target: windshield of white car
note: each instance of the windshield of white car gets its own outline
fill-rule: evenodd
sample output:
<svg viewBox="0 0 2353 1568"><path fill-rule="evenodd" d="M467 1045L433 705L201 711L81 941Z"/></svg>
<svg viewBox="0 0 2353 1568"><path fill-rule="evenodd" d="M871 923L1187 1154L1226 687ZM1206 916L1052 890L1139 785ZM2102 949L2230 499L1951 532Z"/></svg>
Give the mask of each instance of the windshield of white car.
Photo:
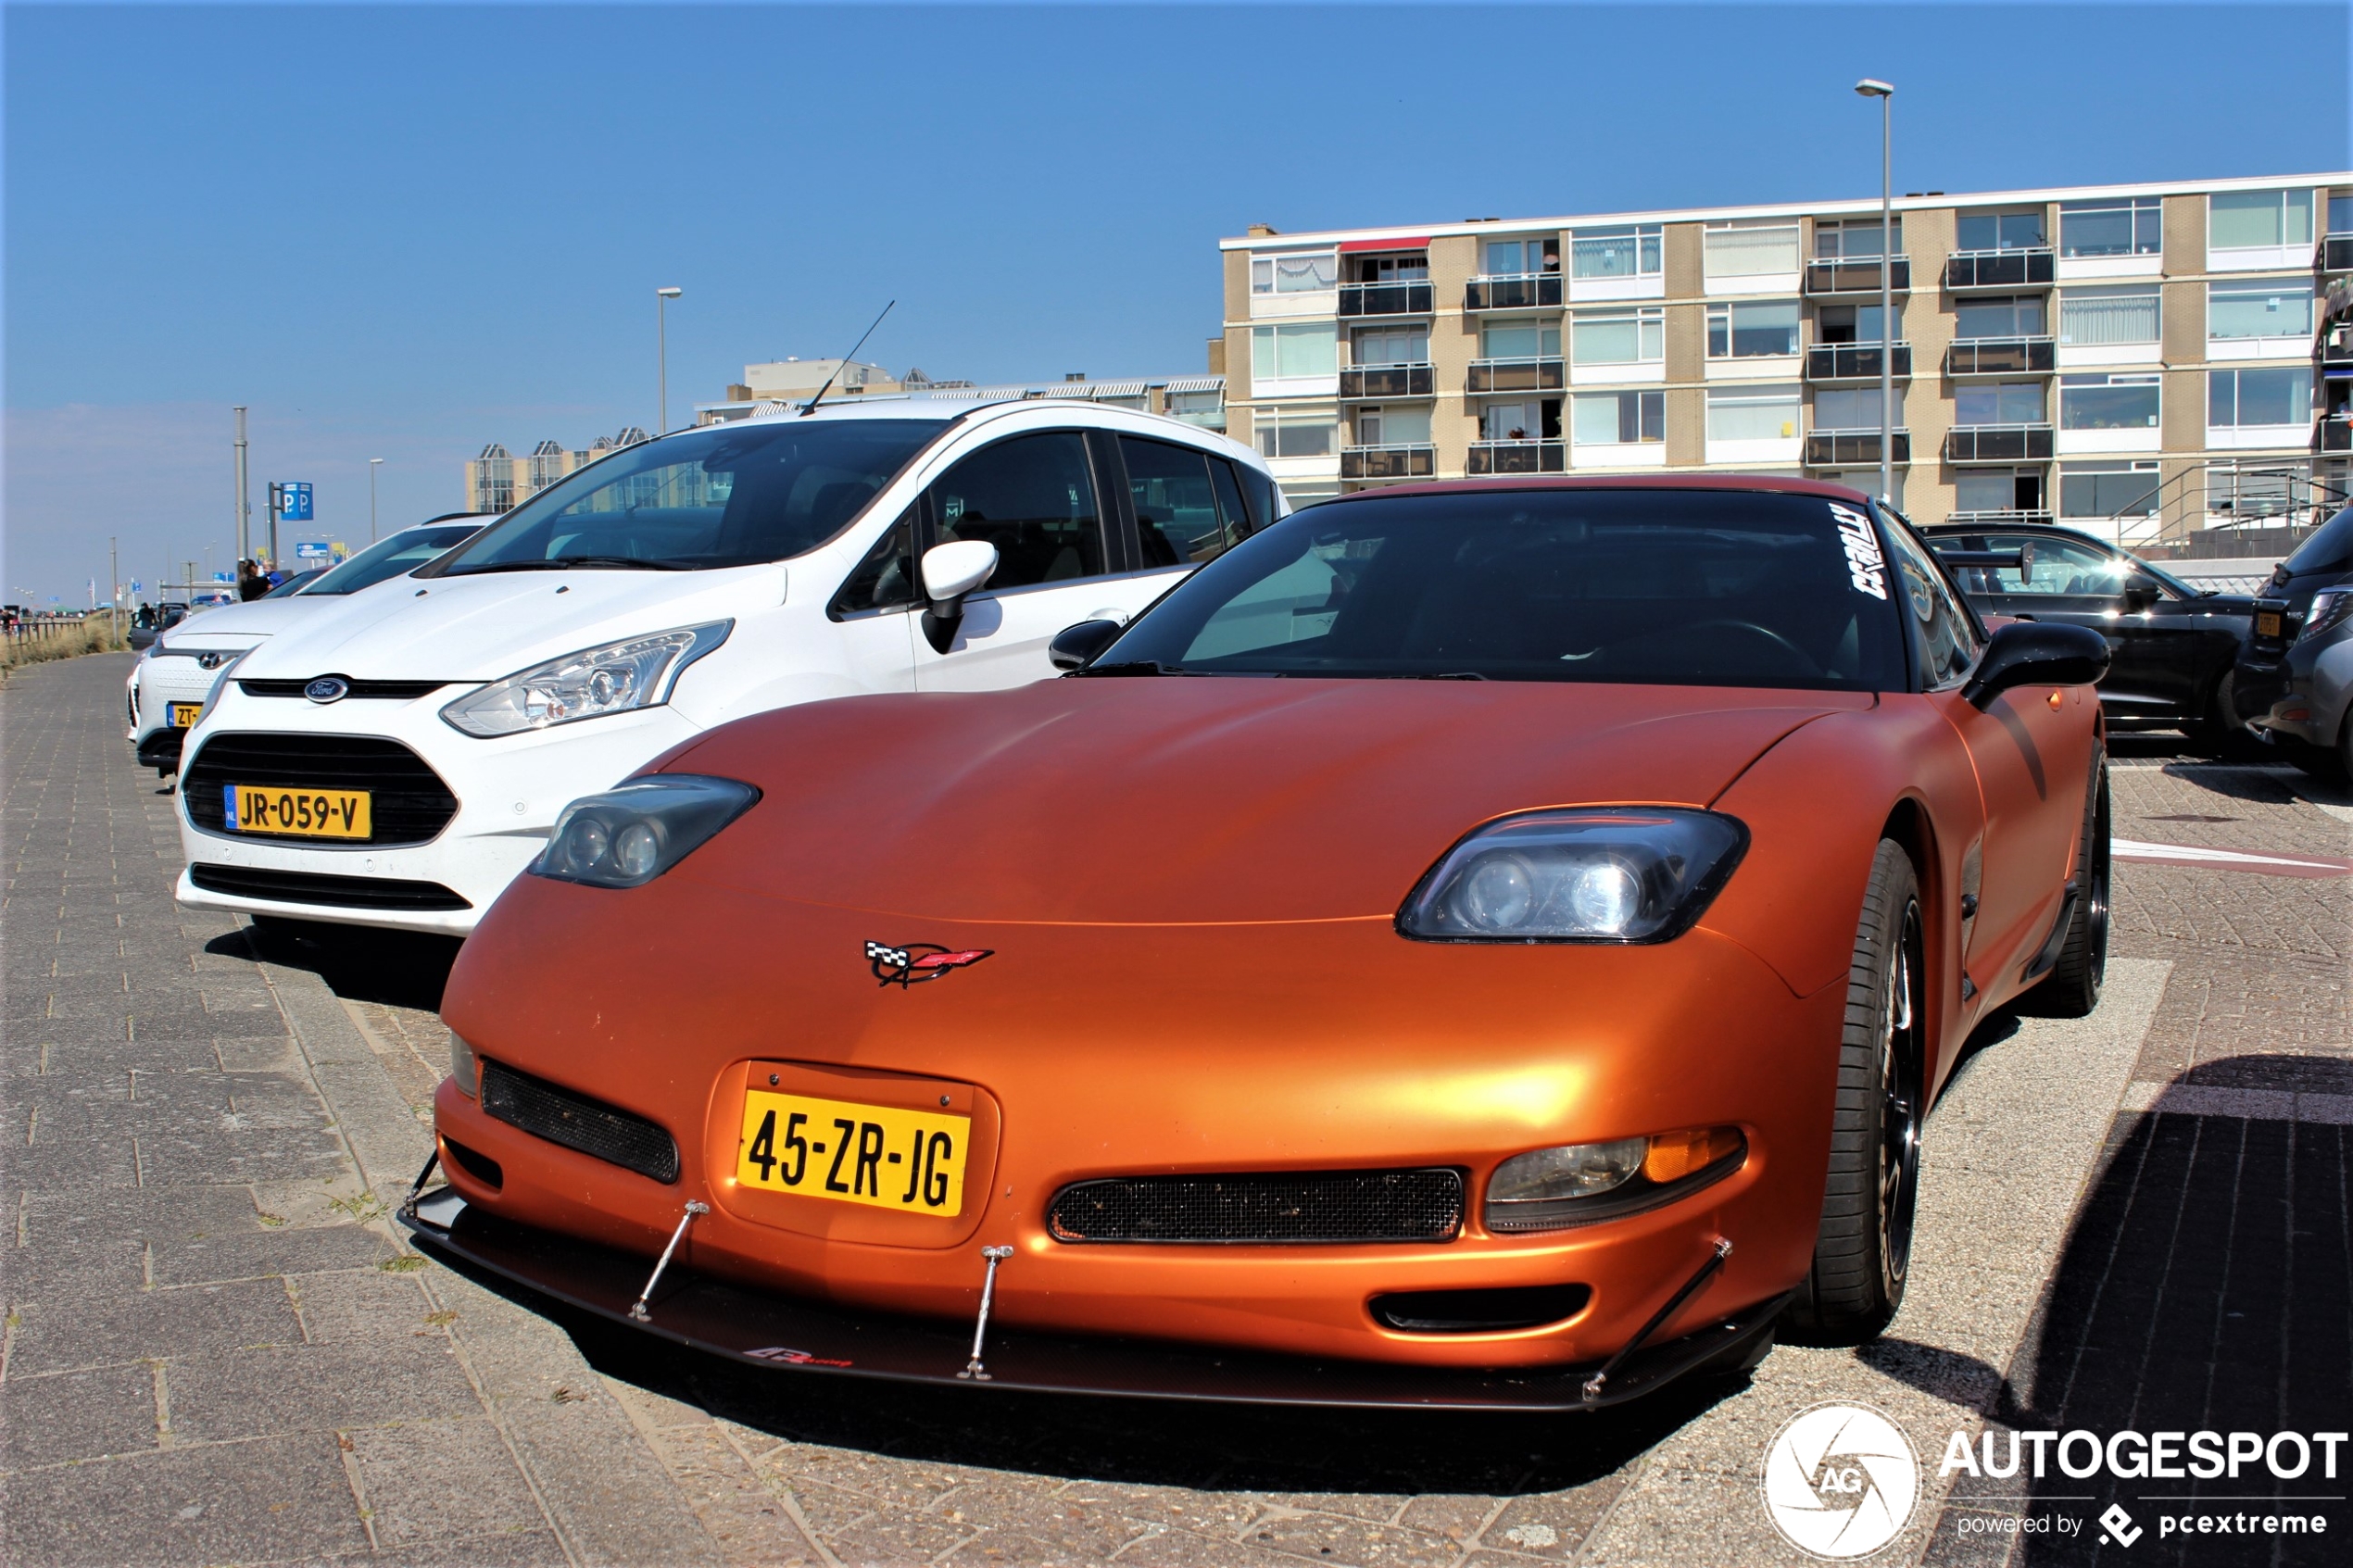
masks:
<svg viewBox="0 0 2353 1568"><path fill-rule="evenodd" d="M708 570L786 559L804 554L835 537L943 426L932 420L785 418L711 427L625 448L535 495L423 576L559 568Z"/></svg>
<svg viewBox="0 0 2353 1568"><path fill-rule="evenodd" d="M1861 508L1817 495L1755 492L1564 488L1423 495L1337 502L1306 508L1210 561L1105 648L1094 667L1106 672L1357 678L1438 678L1901 691L1908 679L1896 602L1902 581L1883 559L1881 538Z"/></svg>
<svg viewBox="0 0 2353 1568"><path fill-rule="evenodd" d="M410 571L443 554L472 535L482 525L472 522L423 526L398 533L360 551L298 590L299 596L347 595Z"/></svg>
<svg viewBox="0 0 2353 1568"><path fill-rule="evenodd" d="M330 569L313 569L293 575L259 597L272 599L292 596L325 575Z"/></svg>

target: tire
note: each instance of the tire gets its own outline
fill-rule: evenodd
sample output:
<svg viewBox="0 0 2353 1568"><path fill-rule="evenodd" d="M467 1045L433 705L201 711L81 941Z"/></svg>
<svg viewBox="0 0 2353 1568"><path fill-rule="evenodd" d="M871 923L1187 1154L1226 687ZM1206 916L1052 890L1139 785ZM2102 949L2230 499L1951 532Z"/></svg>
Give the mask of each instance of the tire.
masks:
<svg viewBox="0 0 2353 1568"><path fill-rule="evenodd" d="M2067 934L2051 972L2020 998L2020 1010L2038 1017L2085 1018L2096 1008L2104 981L2108 935L2111 875L2109 784L2104 750L2095 748L2076 860L2079 894Z"/></svg>
<svg viewBox="0 0 2353 1568"><path fill-rule="evenodd" d="M1917 872L1905 848L1891 839L1878 845L1863 901L1854 949L1841 1040L1826 1193L1812 1265L1788 1316L1794 1336L1809 1344L1855 1345L1878 1336L1901 1305L1908 1271L1924 1095L1925 943Z"/></svg>
<svg viewBox="0 0 2353 1568"><path fill-rule="evenodd" d="M2218 682L2207 708L2205 717L2190 724L2187 734L2193 747L2203 756L2222 757L2231 754L2250 739L2234 711L2234 671L2225 671Z"/></svg>

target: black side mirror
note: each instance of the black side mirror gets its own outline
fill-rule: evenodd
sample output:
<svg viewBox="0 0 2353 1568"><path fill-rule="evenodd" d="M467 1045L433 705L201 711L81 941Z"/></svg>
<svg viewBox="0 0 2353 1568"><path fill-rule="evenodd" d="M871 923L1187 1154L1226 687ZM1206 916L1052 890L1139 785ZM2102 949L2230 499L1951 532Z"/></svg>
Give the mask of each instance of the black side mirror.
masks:
<svg viewBox="0 0 2353 1568"><path fill-rule="evenodd" d="M2155 605L2162 596L2162 588L2157 578L2145 572L2133 571L2127 575L2121 590L2121 598L2126 613L2139 613Z"/></svg>
<svg viewBox="0 0 2353 1568"><path fill-rule="evenodd" d="M1097 619L1078 622L1059 632L1048 644L1048 657L1054 669L1064 671L1078 670L1089 664L1114 641L1125 628L1117 621Z"/></svg>
<svg viewBox="0 0 2353 1568"><path fill-rule="evenodd" d="M2086 627L2053 621L2015 621L1995 630L1974 674L1963 689L1964 699L1982 710L2002 692L2023 684L2064 686L2095 684L2108 672L2111 653L2105 637Z"/></svg>

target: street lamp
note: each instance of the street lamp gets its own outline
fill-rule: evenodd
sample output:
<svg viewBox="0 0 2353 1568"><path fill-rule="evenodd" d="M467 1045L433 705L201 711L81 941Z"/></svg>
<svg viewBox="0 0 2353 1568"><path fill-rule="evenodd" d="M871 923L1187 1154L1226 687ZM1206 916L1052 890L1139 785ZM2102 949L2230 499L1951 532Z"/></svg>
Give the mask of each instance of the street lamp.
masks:
<svg viewBox="0 0 2353 1568"><path fill-rule="evenodd" d="M1880 498L1882 506L1892 506L1893 377L1892 370L1894 338L1892 316L1892 100L1894 85L1876 79L1862 79L1854 89L1860 95L1880 100L1882 110L1882 219L1881 257L1881 388Z"/></svg>
<svg viewBox="0 0 2353 1568"><path fill-rule="evenodd" d="M378 535L377 485L378 471L384 459L378 458L370 458L371 501L371 543L376 542Z"/></svg>
<svg viewBox="0 0 2353 1568"><path fill-rule="evenodd" d="M658 309L658 370L660 384L659 434L667 434L666 350L666 305L668 301L680 297L683 292L678 286L657 287Z"/></svg>

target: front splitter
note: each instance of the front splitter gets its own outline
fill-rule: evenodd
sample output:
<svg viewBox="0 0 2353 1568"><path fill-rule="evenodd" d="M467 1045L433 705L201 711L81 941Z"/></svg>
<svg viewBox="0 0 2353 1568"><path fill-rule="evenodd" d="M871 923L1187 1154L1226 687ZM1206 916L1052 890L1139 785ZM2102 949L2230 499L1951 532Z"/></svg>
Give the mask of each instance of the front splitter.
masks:
<svg viewBox="0 0 2353 1568"><path fill-rule="evenodd" d="M1605 1391L1589 1399L1582 1388L1598 1363L1542 1368L1473 1369L1285 1357L1166 1342L1034 1332L998 1323L989 1327L984 1382L961 1378L971 1351L971 1323L858 1311L744 1286L674 1266L664 1274L645 1322L629 1315L650 1265L646 1258L490 1215L444 1187L399 1215L423 1246L610 1321L706 1352L764 1367L959 1387L1297 1406L1552 1412L1595 1409L1636 1399L1696 1369L1752 1364L1768 1344L1786 1296L1748 1307L1695 1334L1644 1348L1611 1373Z"/></svg>

